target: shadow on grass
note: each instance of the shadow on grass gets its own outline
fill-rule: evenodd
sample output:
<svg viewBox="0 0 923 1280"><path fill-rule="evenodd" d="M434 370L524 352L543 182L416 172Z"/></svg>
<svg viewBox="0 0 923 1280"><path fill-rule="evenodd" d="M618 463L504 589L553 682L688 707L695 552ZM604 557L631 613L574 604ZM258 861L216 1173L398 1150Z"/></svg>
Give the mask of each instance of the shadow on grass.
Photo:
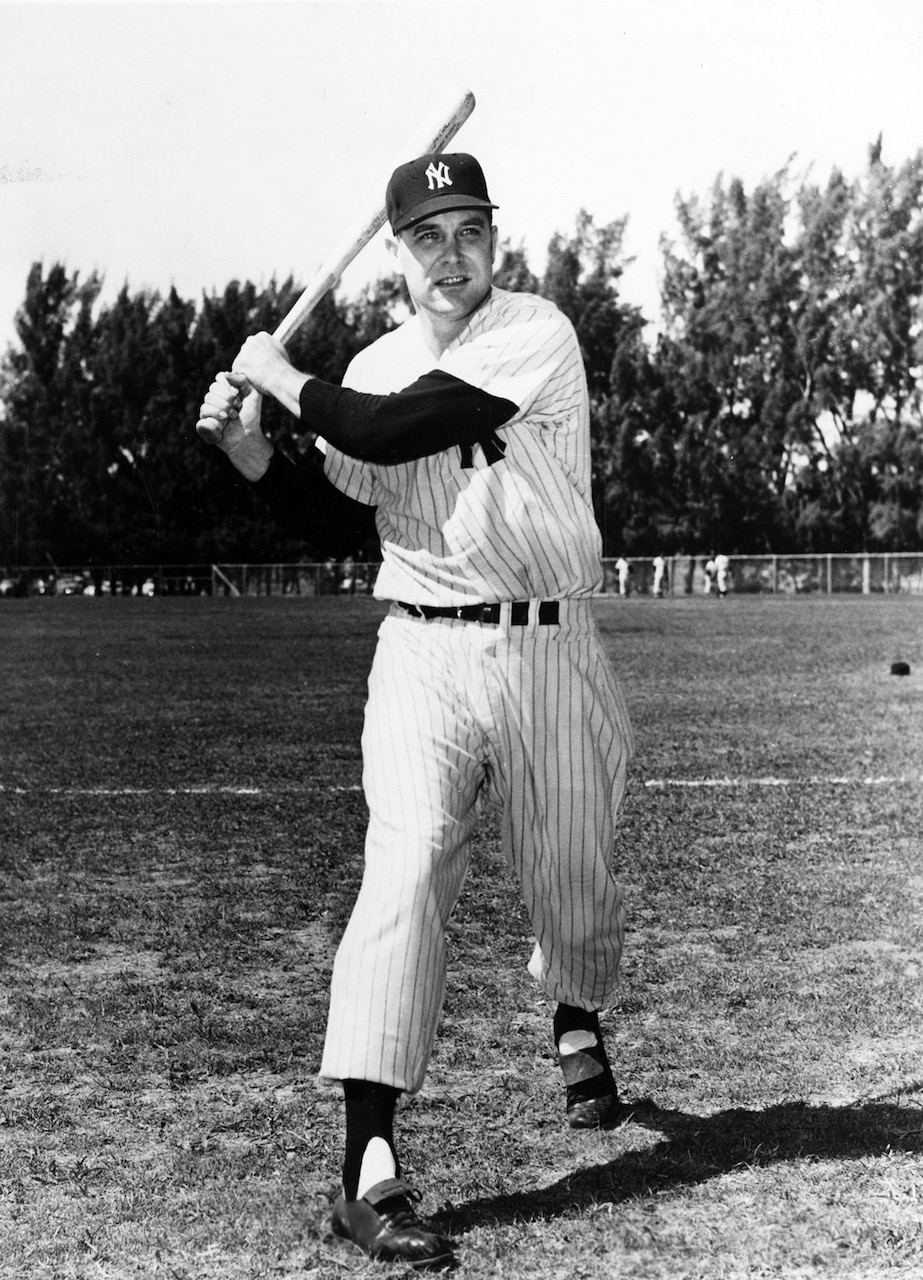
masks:
<svg viewBox="0 0 923 1280"><path fill-rule="evenodd" d="M923 1153L923 1108L878 1101L841 1106L810 1105L796 1100L759 1110L731 1109L704 1116L662 1109L650 1100L625 1105L621 1126L633 1123L663 1134L663 1141L643 1150L624 1152L610 1162L578 1170L548 1187L474 1200L432 1217L440 1230L460 1234L474 1227L546 1219L601 1203L615 1203L704 1182L741 1167L761 1167L784 1161L846 1159L898 1153ZM906 1088L905 1093L923 1088L922 1082Z"/></svg>

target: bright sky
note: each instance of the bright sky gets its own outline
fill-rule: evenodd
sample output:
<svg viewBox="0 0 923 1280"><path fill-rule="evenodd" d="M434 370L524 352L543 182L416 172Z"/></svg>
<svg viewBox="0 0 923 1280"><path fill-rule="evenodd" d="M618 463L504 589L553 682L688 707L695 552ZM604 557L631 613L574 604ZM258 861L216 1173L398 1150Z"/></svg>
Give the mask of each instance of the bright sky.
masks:
<svg viewBox="0 0 923 1280"><path fill-rule="evenodd" d="M623 295L656 315L661 233L675 233L674 195L706 195L718 175L741 178L748 190L795 157L795 169L824 184L835 165L852 177L863 171L869 144L882 132L885 162L899 165L923 148L923 0L433 0L177 0L165 3L6 3L0 2L0 344L6 346L31 263L62 261L69 272L104 274L108 297L124 283L195 298L232 280L308 279L330 245L403 156L403 146L452 85L472 88L478 105L452 146L478 154L486 171L501 234L525 245L533 269L541 271L547 242L556 231L571 232L582 207L600 224L629 215L627 249L638 259L625 278ZM388 267L380 236L343 278L345 294Z"/></svg>

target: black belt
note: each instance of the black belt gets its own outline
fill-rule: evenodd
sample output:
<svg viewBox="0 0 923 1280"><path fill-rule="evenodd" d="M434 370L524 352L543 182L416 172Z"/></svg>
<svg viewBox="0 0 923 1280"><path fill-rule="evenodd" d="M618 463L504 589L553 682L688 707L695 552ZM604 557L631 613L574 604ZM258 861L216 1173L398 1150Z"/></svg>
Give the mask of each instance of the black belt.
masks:
<svg viewBox="0 0 923 1280"><path fill-rule="evenodd" d="M499 624L504 606L500 603L478 604L455 607L438 607L424 606L398 601L399 607L415 617L426 619L447 618L495 625ZM559 602L554 599L538 602L538 625L559 625ZM517 601L510 604L510 623L514 626L525 626L529 623L530 601Z"/></svg>

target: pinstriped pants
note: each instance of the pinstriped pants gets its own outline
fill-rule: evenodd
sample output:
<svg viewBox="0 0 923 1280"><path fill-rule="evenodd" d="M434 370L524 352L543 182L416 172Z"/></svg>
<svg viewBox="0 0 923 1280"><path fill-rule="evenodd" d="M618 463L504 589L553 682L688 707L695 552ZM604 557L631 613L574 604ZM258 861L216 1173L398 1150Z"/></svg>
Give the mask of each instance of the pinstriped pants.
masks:
<svg viewBox="0 0 923 1280"><path fill-rule="evenodd" d="M504 852L518 877L536 942L529 970L549 998L588 1009L600 1008L613 997L622 944L624 907L610 865L617 813L624 791L632 734L622 692L599 645L589 600L562 601L560 625L492 626L453 620L419 620L394 607L382 623L370 676L363 734L363 782L369 814L363 883L336 956L321 1077L367 1079L415 1093L423 1082L443 1004L446 963L445 928L462 888L468 861L468 843L482 797L500 806Z"/></svg>

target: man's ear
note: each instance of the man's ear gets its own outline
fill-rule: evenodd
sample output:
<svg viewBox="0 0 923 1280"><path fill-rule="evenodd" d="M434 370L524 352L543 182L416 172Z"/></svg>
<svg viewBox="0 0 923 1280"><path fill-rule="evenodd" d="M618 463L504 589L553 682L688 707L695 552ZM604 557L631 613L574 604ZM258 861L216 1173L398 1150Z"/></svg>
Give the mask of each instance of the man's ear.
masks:
<svg viewBox="0 0 923 1280"><path fill-rule="evenodd" d="M398 245L398 241L396 237L392 236L385 236L384 243L386 249L393 257L397 258Z"/></svg>

